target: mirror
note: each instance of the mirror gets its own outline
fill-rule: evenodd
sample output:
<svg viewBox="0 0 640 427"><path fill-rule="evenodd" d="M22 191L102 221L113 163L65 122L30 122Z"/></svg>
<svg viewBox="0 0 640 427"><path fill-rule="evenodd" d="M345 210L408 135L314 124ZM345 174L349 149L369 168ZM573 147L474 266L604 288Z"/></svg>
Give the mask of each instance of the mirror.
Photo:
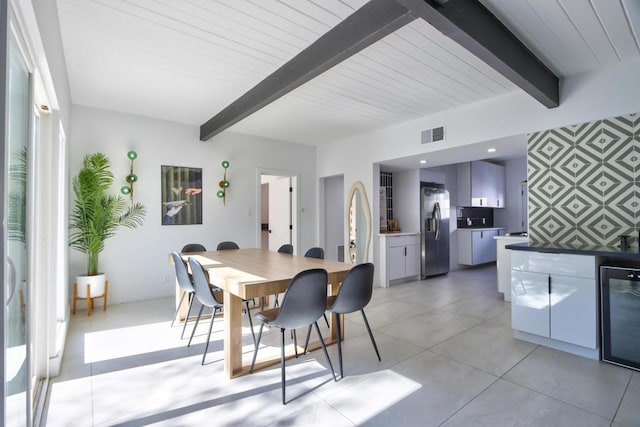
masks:
<svg viewBox="0 0 640 427"><path fill-rule="evenodd" d="M347 232L349 244L349 260L356 265L367 261L371 236L371 217L369 205L364 186L359 180L352 185L349 193L346 217Z"/></svg>

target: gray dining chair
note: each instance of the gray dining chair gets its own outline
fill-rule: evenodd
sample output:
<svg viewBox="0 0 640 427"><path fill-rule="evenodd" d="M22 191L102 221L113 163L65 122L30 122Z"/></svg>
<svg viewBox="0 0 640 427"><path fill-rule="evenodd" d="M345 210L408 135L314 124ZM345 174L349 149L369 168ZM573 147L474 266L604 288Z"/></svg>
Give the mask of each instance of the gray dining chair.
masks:
<svg viewBox="0 0 640 427"><path fill-rule="evenodd" d="M319 259L324 259L324 252L323 248L319 247L313 247L309 249L308 249L305 254L304 256L307 257ZM326 323L327 327L329 327L329 322L327 316L323 312L323 316Z"/></svg>
<svg viewBox="0 0 640 427"><path fill-rule="evenodd" d="M284 244L283 245L282 244L276 252L288 254L293 254L293 246L290 244Z"/></svg>
<svg viewBox="0 0 640 427"><path fill-rule="evenodd" d="M223 241L218 244L216 250L224 250L239 249L239 247L235 242L231 241Z"/></svg>
<svg viewBox="0 0 640 427"><path fill-rule="evenodd" d="M207 337L201 365L203 365L207 354L213 323L217 312L222 310L224 305L221 299L222 290L216 290L216 287L210 285L208 272L202 266L198 260L190 256L188 262L192 273L195 292L196 297L201 305L196 322L189 341L189 346L191 342L205 306L212 308L211 320ZM253 339L255 346L256 342L251 316L249 309L248 300L243 300L247 313Z"/></svg>
<svg viewBox="0 0 640 427"><path fill-rule="evenodd" d="M279 253L289 254L293 254L293 246L290 244L284 244L280 246L280 248L276 251ZM279 306L279 294L275 294L275 299L274 306L277 307Z"/></svg>
<svg viewBox="0 0 640 427"><path fill-rule="evenodd" d="M192 280L192 276L187 271L186 263L176 251L170 253L174 264L177 282L182 291L182 295L175 312L171 325L172 328L174 324L185 297L188 296L188 310L185 317L181 335L181 339L184 338L184 334L193 304L195 292Z"/></svg>
<svg viewBox="0 0 640 427"><path fill-rule="evenodd" d="M342 284L336 296L328 296L326 304L327 311L334 314L336 323L338 351L340 371L341 378L343 378L343 360L342 355L340 315L351 313L356 311L360 311L370 338L379 361L381 361L379 351L363 308L371 301L373 287L374 267L373 263L363 263L352 268L343 279ZM311 330L308 329L305 345L305 353L308 346Z"/></svg>
<svg viewBox="0 0 640 427"><path fill-rule="evenodd" d="M286 405L285 350L285 338L284 333L287 328L293 330L314 325L335 381L335 373L321 333L317 321L325 311L326 303L326 291L328 283L328 272L323 269L310 269L298 273L290 282L285 293L280 307L266 310L255 315L256 319L261 323L251 366L250 373L254 370L258 350L264 326L280 328L281 338L281 377L282 403ZM297 346L296 341L293 346Z"/></svg>
<svg viewBox="0 0 640 427"><path fill-rule="evenodd" d="M201 364L204 365L205 358L207 353L214 320L218 311L222 310L223 306L214 296L214 291L209 285L209 279L208 274L197 260L193 257L189 257L188 261L194 281L195 295L201 305L188 345L190 345L202 314L202 312L205 306L213 309L211 316L211 320L207 337L206 344Z"/></svg>
<svg viewBox="0 0 640 427"><path fill-rule="evenodd" d="M206 247L201 244L197 243L190 243L183 246L181 253L205 252L206 251Z"/></svg>
<svg viewBox="0 0 640 427"><path fill-rule="evenodd" d="M319 259L324 259L324 252L323 248L319 247L313 247L309 249L308 249L304 255L305 257L309 257Z"/></svg>

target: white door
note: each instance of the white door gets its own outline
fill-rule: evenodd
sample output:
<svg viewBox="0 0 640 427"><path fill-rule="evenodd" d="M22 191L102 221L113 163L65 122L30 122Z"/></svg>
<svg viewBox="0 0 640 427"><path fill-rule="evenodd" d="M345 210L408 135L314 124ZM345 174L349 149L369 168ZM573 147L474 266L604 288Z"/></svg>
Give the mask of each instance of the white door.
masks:
<svg viewBox="0 0 640 427"><path fill-rule="evenodd" d="M291 205L292 188L290 177L273 177L269 181L269 207L268 205L269 217L268 229L269 235L269 250L277 250L282 245L291 243L292 224Z"/></svg>

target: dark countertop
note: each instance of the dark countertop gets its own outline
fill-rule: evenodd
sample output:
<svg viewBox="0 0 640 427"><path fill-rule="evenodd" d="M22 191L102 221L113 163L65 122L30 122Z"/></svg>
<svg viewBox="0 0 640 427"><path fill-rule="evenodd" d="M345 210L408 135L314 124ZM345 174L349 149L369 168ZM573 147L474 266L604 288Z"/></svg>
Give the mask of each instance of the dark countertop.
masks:
<svg viewBox="0 0 640 427"><path fill-rule="evenodd" d="M458 227L457 230L462 231L478 231L497 230L503 230L507 228L505 227L492 227L481 226L477 227Z"/></svg>
<svg viewBox="0 0 640 427"><path fill-rule="evenodd" d="M528 242L511 244L504 246L508 249L523 251L528 251L548 253L560 253L582 255L589 255L640 260L640 252L637 247L632 246L626 249L622 249L616 246L581 246L566 244L534 243Z"/></svg>

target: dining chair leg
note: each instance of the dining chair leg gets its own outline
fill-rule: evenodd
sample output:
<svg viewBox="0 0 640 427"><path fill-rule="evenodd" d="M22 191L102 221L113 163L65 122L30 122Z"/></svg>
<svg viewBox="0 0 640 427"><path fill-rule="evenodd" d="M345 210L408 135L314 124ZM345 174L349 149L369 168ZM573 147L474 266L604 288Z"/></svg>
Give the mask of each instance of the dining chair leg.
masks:
<svg viewBox="0 0 640 427"><path fill-rule="evenodd" d="M367 318L363 309L361 309L361 311L363 318L365 324L372 343L373 345L379 361L381 361L381 358L374 338L368 322Z"/></svg>
<svg viewBox="0 0 640 427"><path fill-rule="evenodd" d="M335 313L336 328L337 334L338 357L339 357L340 378L344 378L343 369L343 361L341 343L341 330L340 315L337 313Z"/></svg>
<svg viewBox="0 0 640 427"><path fill-rule="evenodd" d="M178 313L183 301L186 294L186 292L183 292L178 305L174 314L174 317L171 323L170 327L173 327L178 314Z"/></svg>
<svg viewBox="0 0 640 427"><path fill-rule="evenodd" d="M187 347L189 347L192 341L193 337L198 325L204 306L201 306L197 317L196 322L192 331Z"/></svg>
<svg viewBox="0 0 640 427"><path fill-rule="evenodd" d="M297 334L295 329L291 329L292 333L292 337L294 342L294 349L296 359L298 357L297 344Z"/></svg>
<svg viewBox="0 0 640 427"><path fill-rule="evenodd" d="M325 312L324 314L323 312L323 316L326 323L327 327L331 327L330 326L328 319Z"/></svg>
<svg viewBox="0 0 640 427"><path fill-rule="evenodd" d="M202 360L201 365L204 365L205 358L208 351L209 341L210 343L210 336L212 331L213 323L218 309L216 306L213 311L211 318L209 329L206 341L205 349L204 351Z"/></svg>
<svg viewBox="0 0 640 427"><path fill-rule="evenodd" d="M264 325L261 322L260 326L257 340L252 361L251 367L249 373L253 373L255 363L257 355L259 345Z"/></svg>
<svg viewBox="0 0 640 427"><path fill-rule="evenodd" d="M306 354L308 348L308 344L309 342L312 329L312 325L309 325L305 341L305 345L304 347L303 354Z"/></svg>
<svg viewBox="0 0 640 427"><path fill-rule="evenodd" d="M187 325L190 314L190 311L192 307L194 299L194 293L190 293L189 295L189 299L188 310L185 317L181 335L181 339L185 338L184 337L184 333L186 329L186 325Z"/></svg>
<svg viewBox="0 0 640 427"><path fill-rule="evenodd" d="M281 374L282 396L282 401L283 405L286 405L285 396L286 381L285 374L285 340L284 333L285 329L281 329Z"/></svg>
<svg viewBox="0 0 640 427"><path fill-rule="evenodd" d="M315 327L322 347L326 358L328 362L331 369L332 374L334 381L337 381L334 369L325 344L318 325L317 322L314 322Z"/></svg>
<svg viewBox="0 0 640 427"><path fill-rule="evenodd" d="M249 322L253 340L254 346L256 346L256 339L253 324L251 314L249 308L249 300L245 301L246 306L246 310ZM254 304L255 306L255 301Z"/></svg>

